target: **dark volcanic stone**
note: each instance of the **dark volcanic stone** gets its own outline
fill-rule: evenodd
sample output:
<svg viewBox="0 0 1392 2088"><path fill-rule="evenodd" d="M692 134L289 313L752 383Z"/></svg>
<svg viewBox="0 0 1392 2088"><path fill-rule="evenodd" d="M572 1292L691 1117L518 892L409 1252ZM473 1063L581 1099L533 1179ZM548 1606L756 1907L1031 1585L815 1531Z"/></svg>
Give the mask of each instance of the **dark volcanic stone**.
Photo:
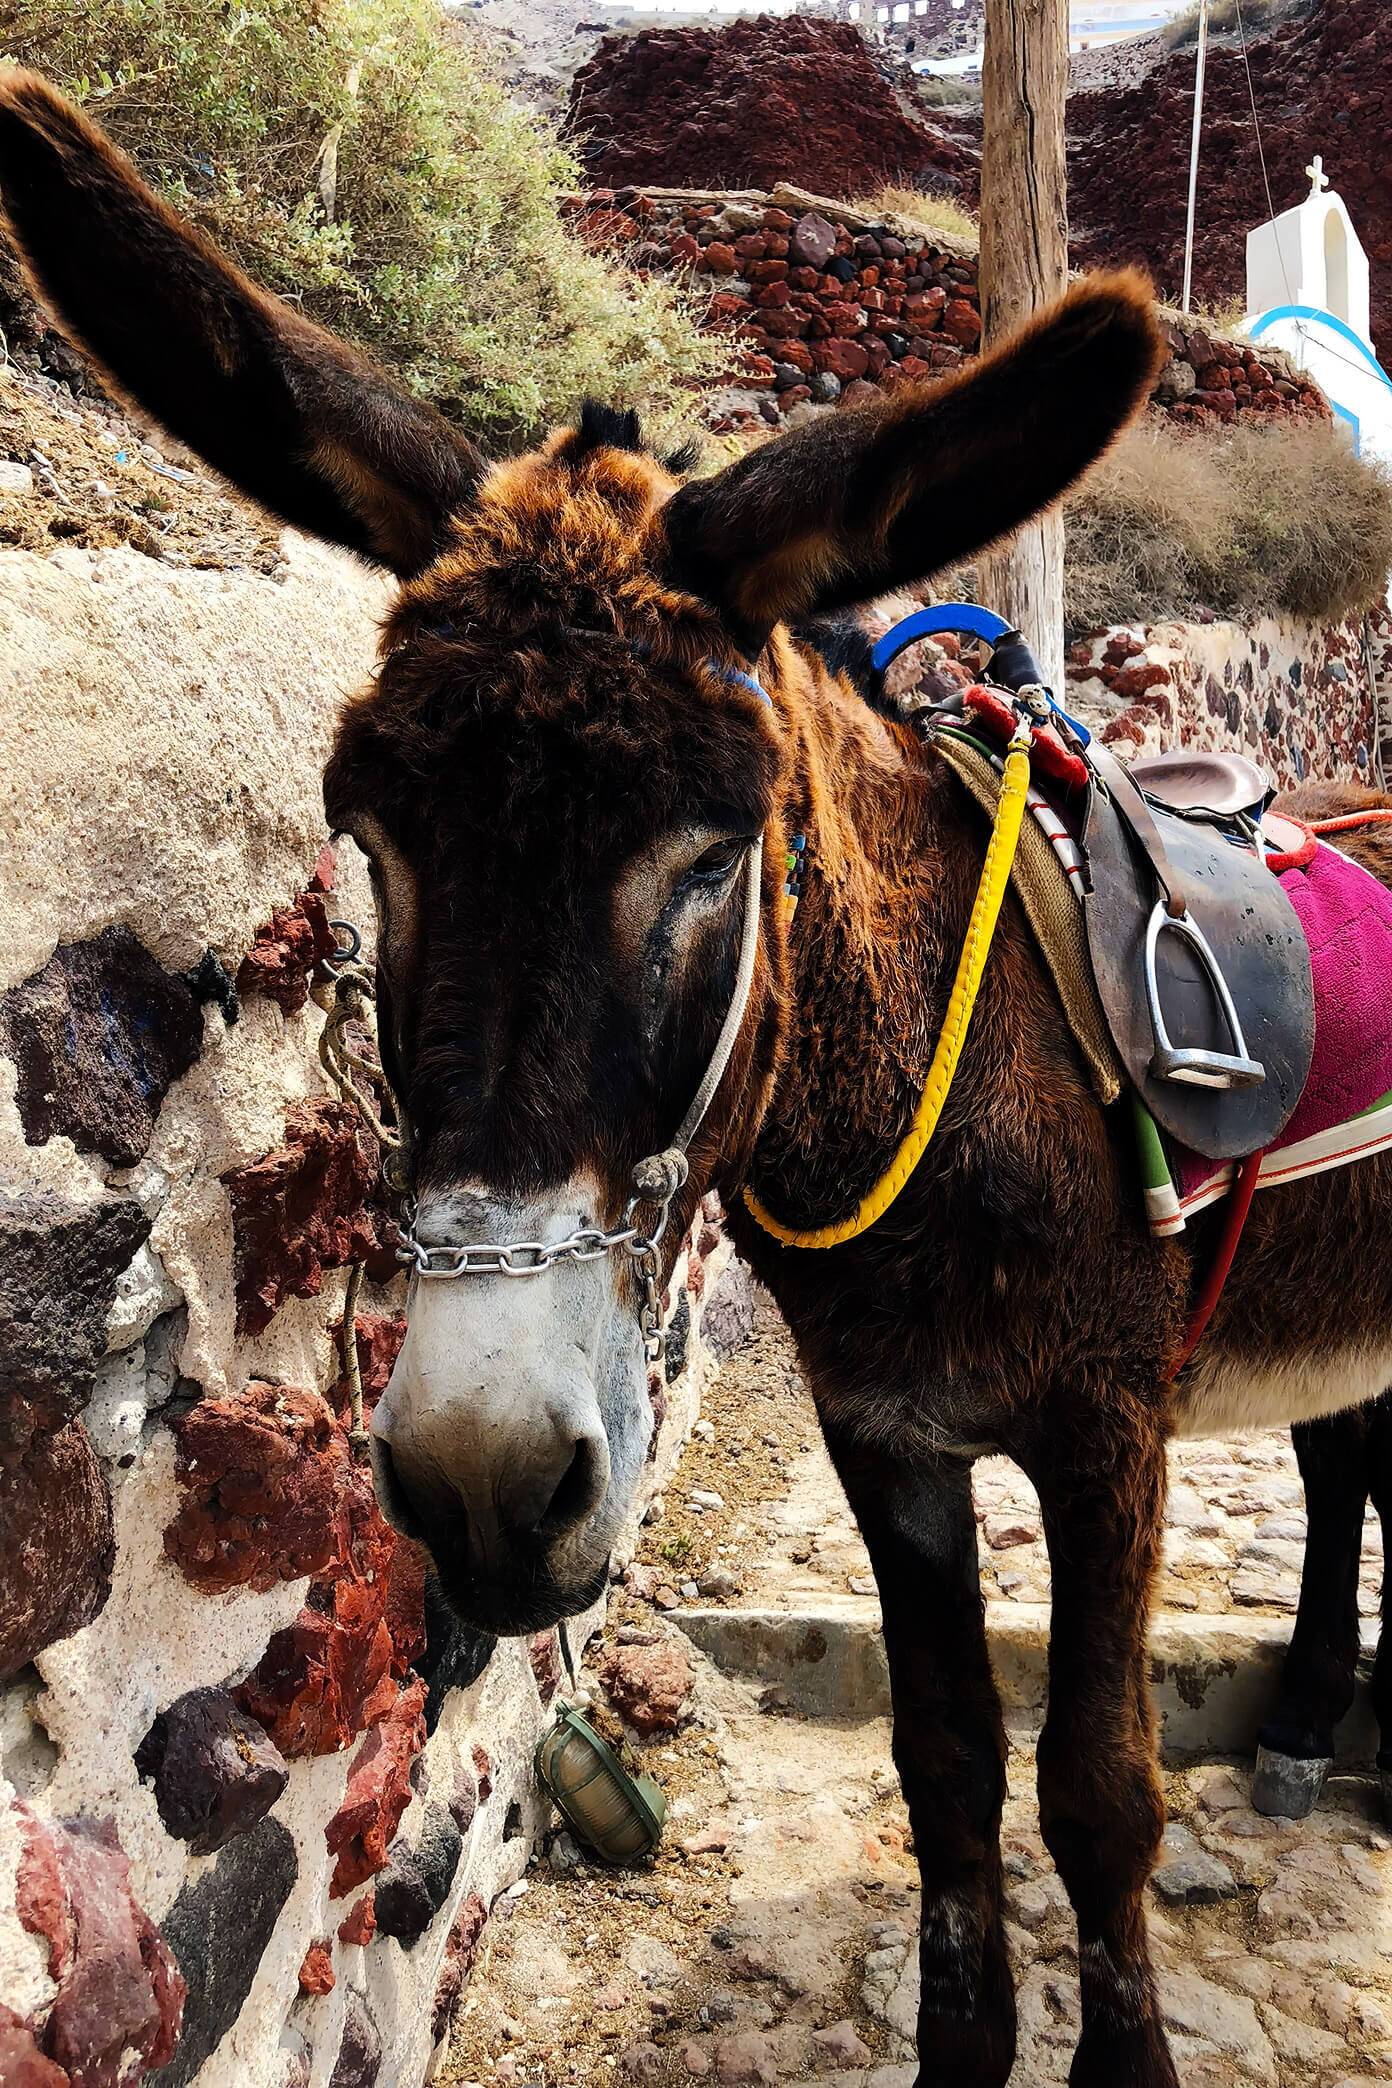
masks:
<svg viewBox="0 0 1392 2088"><path fill-rule="evenodd" d="M241 1710L226 1690L203 1687L186 1693L158 1715L134 1757L141 1777L152 1779L161 1819L169 1834L188 1843L193 1854L208 1856L258 1825L284 1790L290 1777L285 1761L257 1721Z"/></svg>
<svg viewBox="0 0 1392 2088"><path fill-rule="evenodd" d="M380 2034L363 1998L356 1990L350 1989L347 1998L345 2025L338 2055L328 2088L375 2088L383 2056Z"/></svg>
<svg viewBox="0 0 1392 2088"><path fill-rule="evenodd" d="M378 1878L375 1890L375 1910L378 1930L409 1947L419 1939L448 1896L462 1854L462 1833L447 1808L432 1804L425 1811L420 1837L416 1847L399 1841L390 1853L388 1865Z"/></svg>
<svg viewBox="0 0 1392 2088"><path fill-rule="evenodd" d="M181 2043L170 2064L146 2079L145 2088L185 2088L219 2044L241 2010L278 1919L299 1874L294 1839L283 1825L270 1818L225 1848L212 1869L184 1888L163 1923L163 1935L176 1955L189 1989Z"/></svg>
<svg viewBox="0 0 1392 2088"><path fill-rule="evenodd" d="M83 1206L46 1193L0 1199L0 1467L26 1450L35 1432L54 1432L81 1410L91 1395L95 1371L106 1349L106 1320L115 1296L117 1278L149 1235L150 1221L133 1198L114 1199Z"/></svg>
<svg viewBox="0 0 1392 2088"><path fill-rule="evenodd" d="M691 1324L691 1314L688 1293L682 1288L665 1329L665 1377L668 1384L674 1383L687 1363Z"/></svg>
<svg viewBox="0 0 1392 2088"><path fill-rule="evenodd" d="M167 973L127 928L112 926L92 941L60 946L46 967L0 998L0 1037L18 1069L17 1103L27 1142L35 1146L58 1134L69 1136L80 1151L97 1153L116 1166L132 1166L145 1154L167 1089L200 1056L203 1024L198 1002L184 979Z"/></svg>
<svg viewBox="0 0 1392 2088"><path fill-rule="evenodd" d="M48 1646L83 1628L99 1613L109 1595L115 1546L108 1484L80 1422L73 1421L53 1434L35 1434L26 1453L0 1469L0 1683L6 1680Z"/></svg>

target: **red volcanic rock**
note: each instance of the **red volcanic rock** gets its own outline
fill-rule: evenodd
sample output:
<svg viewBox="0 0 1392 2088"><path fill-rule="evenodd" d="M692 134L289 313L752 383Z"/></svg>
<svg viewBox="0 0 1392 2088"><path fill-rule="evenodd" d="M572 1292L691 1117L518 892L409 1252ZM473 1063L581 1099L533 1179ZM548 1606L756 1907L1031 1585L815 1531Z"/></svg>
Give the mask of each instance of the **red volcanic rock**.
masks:
<svg viewBox="0 0 1392 2088"><path fill-rule="evenodd" d="M1384 132L1392 104L1392 51L1385 0L1324 0L1249 42L1251 77L1275 212L1283 212L1309 194L1306 166L1319 151L1374 261L1372 318L1375 343L1384 362L1392 353L1392 274L1376 265L1392 235L1392 194L1382 153L1364 150L1363 138ZM1071 259L1084 267L1138 260L1152 270L1161 295L1173 297L1181 282L1195 53L1188 46L1175 51L1129 89L1108 88L1069 96L1068 111ZM1246 232L1265 213L1263 179L1242 51L1219 47L1209 53L1200 177L1204 233L1195 254L1194 294L1219 306L1244 288ZM1118 169L1144 169L1144 178L1118 180Z"/></svg>
<svg viewBox="0 0 1392 2088"><path fill-rule="evenodd" d="M404 1314L387 1316L360 1313L356 1319L356 1346L365 1420L370 1420L378 1400L385 1391L406 1336L407 1322ZM349 1388L346 1378L341 1375L325 1394L341 1421L346 1425L349 1417ZM342 1355L342 1321L332 1325L336 1354Z"/></svg>
<svg viewBox="0 0 1392 2088"><path fill-rule="evenodd" d="M868 367L867 350L856 340L831 338L820 342L812 349L812 359L816 369L829 372L845 383L864 376Z"/></svg>
<svg viewBox="0 0 1392 2088"><path fill-rule="evenodd" d="M263 1592L280 1581L320 1572L336 1556L336 1512L350 1473L349 1449L326 1401L316 1391L253 1382L237 1395L199 1402L172 1422L177 1442L177 1474L189 1490L177 1517L165 1532L164 1549L196 1586L210 1594L246 1584Z"/></svg>
<svg viewBox="0 0 1392 2088"><path fill-rule="evenodd" d="M1135 666L1125 667L1113 678L1112 689L1115 694L1129 702L1140 698L1150 688L1169 683L1170 679L1169 670L1154 661Z"/></svg>
<svg viewBox="0 0 1392 2088"><path fill-rule="evenodd" d="M0 2002L0 2081L8 2088L69 2088L69 2075L42 2054L30 2027L8 2007Z"/></svg>
<svg viewBox="0 0 1392 2088"><path fill-rule="evenodd" d="M308 1995L322 1996L332 1991L337 1982L333 1968L330 1943L325 1939L311 1943L300 1966L298 1980L300 1991Z"/></svg>
<svg viewBox="0 0 1392 2088"><path fill-rule="evenodd" d="M81 1423L74 1420L53 1434L35 1434L23 1456L0 1470L0 1683L12 1675L47 1646L85 1627L100 1611L109 1595L115 1547L110 1496L105 1478Z"/></svg>
<svg viewBox="0 0 1392 2088"><path fill-rule="evenodd" d="M486 1751L479 1743L474 1743L471 1749L477 1783L477 1804L485 1803L491 1795L493 1786L491 1761Z"/></svg>
<svg viewBox="0 0 1392 2088"><path fill-rule="evenodd" d="M349 1945L364 1946L370 1943L376 1931L374 1891L367 1890L340 1924L338 1930L339 1941Z"/></svg>
<svg viewBox="0 0 1392 2088"><path fill-rule="evenodd" d="M600 1669L606 1691L618 1711L640 1734L676 1731L685 1702L694 1684L694 1668L688 1652L674 1642L649 1646L615 1646L606 1653Z"/></svg>
<svg viewBox="0 0 1392 2088"><path fill-rule="evenodd" d="M575 75L567 121L596 179L698 187L770 187L781 179L801 183L821 193L864 195L889 177L911 181L929 169L962 176L969 161L939 128L908 119L856 27L795 17L734 22L714 29L675 26L604 39L594 57ZM786 214L768 212L763 223L768 230L791 231Z"/></svg>
<svg viewBox="0 0 1392 2088"><path fill-rule="evenodd" d="M539 1634L532 1639L529 1646L529 1661L543 1705L550 1704L560 1683L562 1670L557 1634L554 1629Z"/></svg>
<svg viewBox="0 0 1392 2088"><path fill-rule="evenodd" d="M240 1712L263 1728L269 1745L289 1759L335 1751L391 1710L410 1665L424 1653L425 1554L391 1530L376 1507L369 1467L351 1455L346 1439L347 1393L342 1381L330 1391L341 1417L313 1391L253 1383L237 1396L203 1401L175 1420L179 1474L189 1491L165 1535L165 1551L196 1585L212 1593L243 1584L263 1589L305 1573L314 1576L304 1606L293 1624L274 1635L257 1667L235 1693ZM384 1387L404 1334L404 1321L368 1315L358 1325L358 1350L368 1414Z"/></svg>
<svg viewBox="0 0 1392 2088"><path fill-rule="evenodd" d="M942 314L941 329L946 337L960 346L969 347L976 345L981 333L982 324L979 312L965 299L958 298L948 302Z"/></svg>
<svg viewBox="0 0 1392 2088"><path fill-rule="evenodd" d="M488 1915L487 1905L477 1893L470 1893L465 1899L447 1940L443 1969L434 1998L432 2017L432 2037L437 2044L444 2036L450 2016L475 1961Z"/></svg>
<svg viewBox="0 0 1392 2088"><path fill-rule="evenodd" d="M318 1297L324 1271L364 1259L373 1280L386 1280L396 1272L395 1250L398 1235L388 1213L378 1157L350 1104L326 1100L293 1105L286 1118L286 1143L262 1159L223 1176L233 1209L239 1334L260 1334L287 1297Z"/></svg>
<svg viewBox="0 0 1392 2088"><path fill-rule="evenodd" d="M236 1692L239 1704L262 1724L287 1759L334 1752L391 1710L410 1663L424 1651L423 1607L425 1558L416 1546L398 1538L381 1517L373 1498L370 1468L349 1461L331 1523L332 1556L327 1570L315 1579L295 1623L274 1634L258 1666Z"/></svg>
<svg viewBox="0 0 1392 2088"><path fill-rule="evenodd" d="M313 890L300 893L290 907L274 908L271 921L257 929L251 949L243 959L235 981L241 996L262 995L275 1001L288 1016L300 1012L308 999L311 977L316 966L337 948L337 935L329 928L325 898Z"/></svg>
<svg viewBox="0 0 1392 2088"><path fill-rule="evenodd" d="M351 1766L344 1801L325 1829L327 1848L336 1859L329 1896L340 1898L386 1866L389 1847L411 1798L410 1763L425 1742L425 1683L418 1680L399 1694L390 1714L369 1732Z"/></svg>
<svg viewBox="0 0 1392 2088"><path fill-rule="evenodd" d="M177 1963L162 1936L130 1895L128 1865L112 1823L83 1817L43 1822L21 1803L16 1806L21 1842L15 1902L20 1924L47 1944L47 1969L58 1991L34 2027L40 2050L64 2072L59 2076L90 2088L120 2088L171 2059L178 2042L186 1991Z"/></svg>

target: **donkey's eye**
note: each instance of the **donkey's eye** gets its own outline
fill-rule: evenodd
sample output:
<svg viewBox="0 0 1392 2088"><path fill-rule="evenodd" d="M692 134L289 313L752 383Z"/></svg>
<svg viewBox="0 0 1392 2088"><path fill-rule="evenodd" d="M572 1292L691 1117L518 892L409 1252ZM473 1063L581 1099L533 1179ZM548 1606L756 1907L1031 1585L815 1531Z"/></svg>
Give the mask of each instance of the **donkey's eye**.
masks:
<svg viewBox="0 0 1392 2088"><path fill-rule="evenodd" d="M688 869L681 882L683 888L707 888L718 885L728 879L743 858L750 844L746 837L732 837L713 845Z"/></svg>

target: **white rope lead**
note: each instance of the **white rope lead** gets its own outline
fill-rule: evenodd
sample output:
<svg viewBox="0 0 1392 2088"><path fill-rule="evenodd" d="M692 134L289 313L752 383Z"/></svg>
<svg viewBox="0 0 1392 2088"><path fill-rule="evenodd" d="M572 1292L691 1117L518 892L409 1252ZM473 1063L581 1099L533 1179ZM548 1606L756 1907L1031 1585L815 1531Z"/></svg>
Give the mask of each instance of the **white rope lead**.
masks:
<svg viewBox="0 0 1392 2088"><path fill-rule="evenodd" d="M706 1073L673 1141L673 1149L685 1155L710 1106L731 1059L748 1006L756 961L761 905L763 837L761 832L751 847L747 860L743 927L733 996Z"/></svg>

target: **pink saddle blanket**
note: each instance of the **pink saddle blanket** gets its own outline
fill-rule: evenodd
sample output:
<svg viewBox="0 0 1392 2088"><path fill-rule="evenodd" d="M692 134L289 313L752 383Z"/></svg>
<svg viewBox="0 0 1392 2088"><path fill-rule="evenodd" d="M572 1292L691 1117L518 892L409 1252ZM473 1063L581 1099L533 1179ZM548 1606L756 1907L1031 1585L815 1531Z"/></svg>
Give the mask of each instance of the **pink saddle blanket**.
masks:
<svg viewBox="0 0 1392 2088"><path fill-rule="evenodd" d="M1262 1161L1258 1187L1347 1163L1392 1143L1392 891L1361 866L1322 840L1308 864L1281 872L1281 882L1299 918L1310 948L1315 998L1315 1040L1311 1070L1295 1112ZM1186 1217L1227 1192L1234 1169L1175 1146L1172 1156L1181 1211Z"/></svg>

